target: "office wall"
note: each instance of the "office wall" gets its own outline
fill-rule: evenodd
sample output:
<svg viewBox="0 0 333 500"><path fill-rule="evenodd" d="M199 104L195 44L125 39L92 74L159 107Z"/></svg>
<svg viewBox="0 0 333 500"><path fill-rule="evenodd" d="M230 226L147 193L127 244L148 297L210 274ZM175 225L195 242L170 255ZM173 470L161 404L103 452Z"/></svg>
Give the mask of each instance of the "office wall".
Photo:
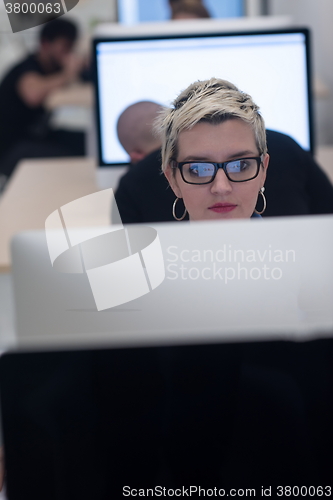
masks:
<svg viewBox="0 0 333 500"><path fill-rule="evenodd" d="M333 31L332 27L333 17L333 4L332 0L269 0L270 15L292 15L294 22L298 25L304 25L311 28L313 37L313 67L316 78L327 88L327 95L315 99L315 112L317 140L317 144L333 144L333 39Z"/></svg>

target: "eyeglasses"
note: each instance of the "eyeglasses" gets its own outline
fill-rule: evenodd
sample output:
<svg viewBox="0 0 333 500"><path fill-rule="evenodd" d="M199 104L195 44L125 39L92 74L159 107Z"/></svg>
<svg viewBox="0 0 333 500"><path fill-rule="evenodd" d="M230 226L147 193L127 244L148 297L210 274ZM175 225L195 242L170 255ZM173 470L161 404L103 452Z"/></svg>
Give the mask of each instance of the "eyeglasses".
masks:
<svg viewBox="0 0 333 500"><path fill-rule="evenodd" d="M253 179L258 176L261 163L263 159L262 157L253 157L237 159L221 163L196 161L186 162L173 162L173 168L179 168L183 181L189 184L207 184L213 182L216 176L218 169L223 169L228 179L233 182L245 182Z"/></svg>

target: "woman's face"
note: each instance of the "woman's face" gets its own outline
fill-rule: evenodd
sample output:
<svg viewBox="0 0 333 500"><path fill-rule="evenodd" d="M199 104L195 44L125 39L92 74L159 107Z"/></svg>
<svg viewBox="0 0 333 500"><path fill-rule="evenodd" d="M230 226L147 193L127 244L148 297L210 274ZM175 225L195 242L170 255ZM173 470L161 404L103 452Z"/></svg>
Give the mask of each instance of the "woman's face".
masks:
<svg viewBox="0 0 333 500"><path fill-rule="evenodd" d="M202 185L187 184L183 181L178 167L174 173L169 165L165 173L176 196L182 198L191 220L250 218L257 202L259 189L264 186L269 159L269 155L266 155L257 177L249 181L237 183L228 180L224 171L219 169L213 182ZM178 143L178 153L177 162L191 160L221 162L248 157L256 157L260 156L255 140L254 133L250 125L241 120L236 118L215 125L204 122L200 122L191 129L183 131L179 134Z"/></svg>

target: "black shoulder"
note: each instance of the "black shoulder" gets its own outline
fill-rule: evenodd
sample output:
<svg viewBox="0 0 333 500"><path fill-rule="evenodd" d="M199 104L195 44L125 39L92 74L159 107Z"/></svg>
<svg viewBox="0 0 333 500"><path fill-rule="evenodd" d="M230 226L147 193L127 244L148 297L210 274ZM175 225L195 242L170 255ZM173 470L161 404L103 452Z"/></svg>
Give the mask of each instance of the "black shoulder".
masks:
<svg viewBox="0 0 333 500"><path fill-rule="evenodd" d="M161 170L161 153L160 149L153 152L147 156L142 160L136 164L130 167L128 171L122 178L122 182L141 182L147 180L151 181L160 177L164 177Z"/></svg>
<svg viewBox="0 0 333 500"><path fill-rule="evenodd" d="M32 54L27 57L12 67L7 73L3 79L2 83L5 84L8 82L11 84L15 84L15 82L19 77L25 73L32 71L37 71L35 72L41 73L40 66L34 54Z"/></svg>
<svg viewBox="0 0 333 500"><path fill-rule="evenodd" d="M275 149L287 148L294 151L304 151L300 145L291 137L283 133L271 130L266 130L267 142L268 151Z"/></svg>

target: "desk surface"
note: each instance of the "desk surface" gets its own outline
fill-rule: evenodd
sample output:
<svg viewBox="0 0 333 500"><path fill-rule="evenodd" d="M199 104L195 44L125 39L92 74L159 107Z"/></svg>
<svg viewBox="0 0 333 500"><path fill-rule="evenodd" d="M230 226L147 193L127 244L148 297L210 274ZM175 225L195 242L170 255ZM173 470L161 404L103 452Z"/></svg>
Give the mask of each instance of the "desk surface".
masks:
<svg viewBox="0 0 333 500"><path fill-rule="evenodd" d="M46 106L49 110L53 110L60 107L71 106L75 106L88 108L92 108L93 102L93 86L88 83L76 83L74 84L54 91L50 94L46 100Z"/></svg>
<svg viewBox="0 0 333 500"><path fill-rule="evenodd" d="M10 270L10 241L13 235L23 230L44 229L45 219L55 210L67 203L81 197L95 192L100 189L96 181L96 168L95 161L90 158L63 158L54 160L46 159L27 160L20 163L9 183L0 201L0 272L6 272ZM105 219L100 213L92 213L89 218L92 225L105 225ZM77 225L81 225L79 220Z"/></svg>

